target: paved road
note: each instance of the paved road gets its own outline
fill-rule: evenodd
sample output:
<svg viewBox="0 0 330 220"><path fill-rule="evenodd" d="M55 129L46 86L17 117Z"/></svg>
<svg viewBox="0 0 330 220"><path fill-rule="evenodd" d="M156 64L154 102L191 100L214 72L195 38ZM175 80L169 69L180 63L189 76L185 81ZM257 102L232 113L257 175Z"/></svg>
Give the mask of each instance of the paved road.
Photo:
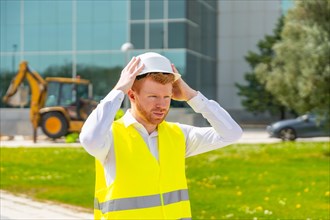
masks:
<svg viewBox="0 0 330 220"><path fill-rule="evenodd" d="M0 219L8 220L25 219L51 219L55 220L60 219L66 220L77 219L85 220L89 219L93 219L92 213L87 213L74 209L51 203L42 203L23 196L16 196L4 191L0 191L1 201ZM76 147L81 147L80 143L66 144L64 140L52 141L48 140L43 137L38 138L38 143L34 144L30 138L27 139L21 136L16 136L11 140L4 140L7 138L2 136L1 147L18 147L22 146L31 147L38 147L42 146L55 147L61 147L65 146ZM237 143L272 143L281 142L281 140L274 138L269 138L264 129L245 129L242 137ZM330 141L330 138L309 138L307 139L299 139L296 141Z"/></svg>
<svg viewBox="0 0 330 220"><path fill-rule="evenodd" d="M282 140L277 138L270 138L268 134L265 129L259 128L247 128L242 130L244 130L242 137L238 142L239 143L252 143L250 144L257 143L275 143L282 142ZM316 137L314 138L297 138L296 141L301 142L307 142L330 141L330 137Z"/></svg>
<svg viewBox="0 0 330 220"><path fill-rule="evenodd" d="M9 193L4 191L0 191L1 207L1 219L8 220L30 219L37 220L41 219L64 220L84 220L93 219L92 213L88 213L71 207L69 208L61 205L57 205L49 202L45 203L38 202L23 196L15 196Z"/></svg>

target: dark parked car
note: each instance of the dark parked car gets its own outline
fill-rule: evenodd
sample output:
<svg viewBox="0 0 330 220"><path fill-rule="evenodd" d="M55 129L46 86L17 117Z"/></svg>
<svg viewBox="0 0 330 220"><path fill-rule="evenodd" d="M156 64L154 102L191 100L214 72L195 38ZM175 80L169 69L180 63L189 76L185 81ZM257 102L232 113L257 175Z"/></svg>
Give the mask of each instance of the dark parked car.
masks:
<svg viewBox="0 0 330 220"><path fill-rule="evenodd" d="M267 127L267 131L271 137L281 138L283 140L294 140L301 137L323 137L330 136L329 126L325 126L326 124L326 120L319 121L315 115L311 114L306 114L294 119L283 120L273 123Z"/></svg>

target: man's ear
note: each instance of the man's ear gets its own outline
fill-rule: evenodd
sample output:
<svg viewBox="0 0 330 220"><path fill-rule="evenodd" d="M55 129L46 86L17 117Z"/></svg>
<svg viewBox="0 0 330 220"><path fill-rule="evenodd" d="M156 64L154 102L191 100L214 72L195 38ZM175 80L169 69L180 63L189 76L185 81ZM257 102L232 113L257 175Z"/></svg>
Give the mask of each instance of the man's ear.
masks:
<svg viewBox="0 0 330 220"><path fill-rule="evenodd" d="M135 101L135 92L131 89L130 88L127 94L130 100L133 102Z"/></svg>

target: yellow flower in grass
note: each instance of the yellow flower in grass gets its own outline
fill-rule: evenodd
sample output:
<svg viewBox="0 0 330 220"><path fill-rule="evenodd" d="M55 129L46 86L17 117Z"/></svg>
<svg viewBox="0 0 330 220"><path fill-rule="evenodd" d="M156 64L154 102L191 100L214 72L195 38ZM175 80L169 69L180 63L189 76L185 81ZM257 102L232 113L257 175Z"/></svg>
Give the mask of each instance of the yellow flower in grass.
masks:
<svg viewBox="0 0 330 220"><path fill-rule="evenodd" d="M301 208L301 204L296 204L296 208L298 209Z"/></svg>
<svg viewBox="0 0 330 220"><path fill-rule="evenodd" d="M239 190L236 194L237 196L241 196L242 194L241 190L240 192Z"/></svg>
<svg viewBox="0 0 330 220"><path fill-rule="evenodd" d="M264 214L267 215L272 215L272 211L266 210L264 210Z"/></svg>
<svg viewBox="0 0 330 220"><path fill-rule="evenodd" d="M225 218L230 218L234 217L234 214L232 213L225 215Z"/></svg>
<svg viewBox="0 0 330 220"><path fill-rule="evenodd" d="M330 196L330 191L327 191L325 194L325 196Z"/></svg>

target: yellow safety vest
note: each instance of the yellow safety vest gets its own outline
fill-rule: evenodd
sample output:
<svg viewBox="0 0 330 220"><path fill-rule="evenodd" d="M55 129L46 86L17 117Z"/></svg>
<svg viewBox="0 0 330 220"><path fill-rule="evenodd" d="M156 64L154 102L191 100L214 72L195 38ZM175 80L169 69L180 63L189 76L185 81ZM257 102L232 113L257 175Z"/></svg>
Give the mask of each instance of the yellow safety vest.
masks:
<svg viewBox="0 0 330 220"><path fill-rule="evenodd" d="M133 126L125 127L121 119L114 122L112 126L112 130L114 139L114 149L116 161L116 176L114 181L109 187L97 188L105 186L105 182L101 180L97 180L94 211L96 219L191 219L191 212L185 173L185 139L182 130L174 123L163 122L158 125L158 135L159 161L152 155L142 137ZM97 162L96 178L104 178L104 172L103 168L99 162ZM102 175L97 175L99 171Z"/></svg>

